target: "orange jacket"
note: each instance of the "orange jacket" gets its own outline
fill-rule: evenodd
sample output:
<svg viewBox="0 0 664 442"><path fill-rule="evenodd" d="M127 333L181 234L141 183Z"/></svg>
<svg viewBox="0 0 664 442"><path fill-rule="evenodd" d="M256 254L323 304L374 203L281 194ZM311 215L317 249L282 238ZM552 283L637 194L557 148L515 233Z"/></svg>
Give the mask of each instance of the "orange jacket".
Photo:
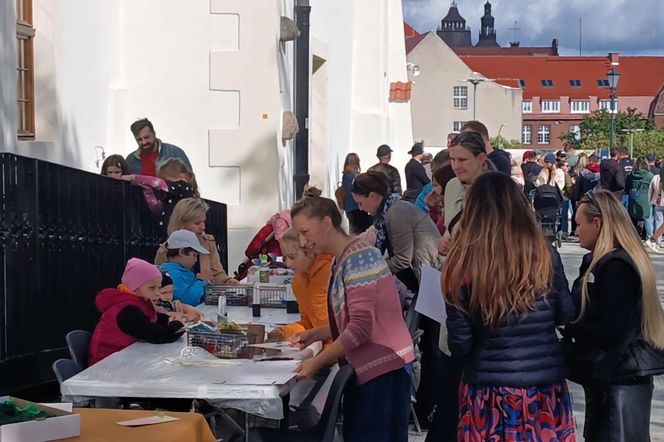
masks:
<svg viewBox="0 0 664 442"><path fill-rule="evenodd" d="M328 323L327 302L327 294L333 256L328 253L324 253L317 256L306 273L299 273L294 276L292 282L292 288L299 307L301 320L284 326L280 326L279 330L283 332L285 340L298 333L315 328Z"/></svg>

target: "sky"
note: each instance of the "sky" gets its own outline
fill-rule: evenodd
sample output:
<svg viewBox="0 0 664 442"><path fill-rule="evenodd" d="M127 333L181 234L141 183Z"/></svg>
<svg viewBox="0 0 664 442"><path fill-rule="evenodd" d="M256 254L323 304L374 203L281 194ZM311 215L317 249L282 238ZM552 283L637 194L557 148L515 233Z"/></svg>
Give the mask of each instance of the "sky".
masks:
<svg viewBox="0 0 664 442"><path fill-rule="evenodd" d="M517 20L518 38L522 46L550 46L553 38L558 38L560 55L579 55L579 17L582 21L581 45L582 55L605 55L611 51L627 55L664 55L664 0L492 0L491 5L499 44L506 47L514 38L514 31L509 30ZM437 28L450 7L451 0L402 0L405 20L419 32L428 32ZM480 27L480 19L484 12L484 0L457 0L458 11L466 20L466 25L471 27L473 44L477 43Z"/></svg>

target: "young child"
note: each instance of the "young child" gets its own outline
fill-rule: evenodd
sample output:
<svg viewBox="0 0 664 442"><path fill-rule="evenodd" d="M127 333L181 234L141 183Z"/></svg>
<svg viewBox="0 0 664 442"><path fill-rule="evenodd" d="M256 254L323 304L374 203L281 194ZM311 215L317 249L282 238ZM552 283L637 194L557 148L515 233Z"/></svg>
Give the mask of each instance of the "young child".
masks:
<svg viewBox="0 0 664 442"><path fill-rule="evenodd" d="M167 249L166 256L167 262L160 266L161 271L168 273L173 283L174 288L173 293L174 299L188 305L195 306L203 302L204 292L204 287L208 284L207 280L197 278L195 274L192 270L197 260L199 255L209 255L210 252L205 249L199 242L195 234L191 231L182 229L174 231L169 237L166 245Z"/></svg>
<svg viewBox="0 0 664 442"><path fill-rule="evenodd" d="M208 252L201 255L192 268L199 279L207 280L212 284L238 284L237 280L227 275L221 263L214 236L205 233L206 212L210 208L202 199L186 198L177 202L169 221L167 231L169 235L178 230L183 229L193 232L196 236L199 243ZM164 243L159 248L155 257L155 265L160 265L167 261L168 246Z"/></svg>
<svg viewBox="0 0 664 442"><path fill-rule="evenodd" d="M292 289L299 306L301 320L293 323L275 328L270 335L282 334L282 339L288 339L298 333L328 324L327 301L327 291L333 257L330 253L316 253L312 251L308 251L300 247L298 234L292 227L283 236L281 242L288 267L295 271L295 275L292 281Z"/></svg>
<svg viewBox="0 0 664 442"><path fill-rule="evenodd" d="M107 157L102 164L101 169L101 175L106 176L113 178L118 179L129 174L129 167L126 161L122 156L117 154L114 154Z"/></svg>
<svg viewBox="0 0 664 442"><path fill-rule="evenodd" d="M197 322L203 319L204 313L194 307L184 304L177 300L173 300L173 295L174 287L173 282L168 273L162 273L162 280L159 298L154 302L155 310L159 313L165 314L175 319L185 323Z"/></svg>
<svg viewBox="0 0 664 442"><path fill-rule="evenodd" d="M105 289L97 294L95 302L101 316L92 336L89 349L89 365L94 364L108 356L129 346L139 340L157 344L175 342L182 334L183 323L156 312L152 302L158 298L161 281L161 272L153 265L137 258L131 258L127 263L120 285L116 288Z"/></svg>

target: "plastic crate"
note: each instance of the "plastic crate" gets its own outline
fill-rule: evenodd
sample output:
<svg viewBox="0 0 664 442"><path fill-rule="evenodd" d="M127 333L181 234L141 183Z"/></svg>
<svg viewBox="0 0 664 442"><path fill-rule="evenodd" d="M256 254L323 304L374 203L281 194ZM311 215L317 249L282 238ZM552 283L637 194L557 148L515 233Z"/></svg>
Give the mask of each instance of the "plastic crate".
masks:
<svg viewBox="0 0 664 442"><path fill-rule="evenodd" d="M253 286L246 284L219 284L217 285L207 285L205 288L205 294L204 301L206 305L217 305L219 296L222 294L226 296L226 306L246 306L250 304L253 294Z"/></svg>
<svg viewBox="0 0 664 442"><path fill-rule="evenodd" d="M187 333L187 342L189 346L194 346L202 348L218 358L236 359L241 358L252 358L254 353L252 348L246 346L255 340L255 336L244 332L232 333L220 333L195 330L189 330Z"/></svg>
<svg viewBox="0 0 664 442"><path fill-rule="evenodd" d="M287 292L287 285L271 285L261 284L254 287L260 295L261 307L272 308L286 308Z"/></svg>

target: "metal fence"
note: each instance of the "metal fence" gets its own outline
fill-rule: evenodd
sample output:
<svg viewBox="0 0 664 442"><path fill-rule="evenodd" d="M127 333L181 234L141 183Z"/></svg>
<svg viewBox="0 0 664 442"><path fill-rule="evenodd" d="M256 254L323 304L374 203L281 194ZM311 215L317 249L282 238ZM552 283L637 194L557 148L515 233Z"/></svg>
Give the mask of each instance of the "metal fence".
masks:
<svg viewBox="0 0 664 442"><path fill-rule="evenodd" d="M50 366L55 359L66 356L65 333L75 329L93 330L99 316L94 303L95 296L100 289L117 286L128 258L139 257L152 262L157 248L166 238L146 204L140 189L125 182L55 164L11 154L1 153L0 159L0 249L2 256L0 271L0 394L33 386L55 379ZM226 205L208 200L207 231L215 236L223 265L227 268L227 238Z"/></svg>

